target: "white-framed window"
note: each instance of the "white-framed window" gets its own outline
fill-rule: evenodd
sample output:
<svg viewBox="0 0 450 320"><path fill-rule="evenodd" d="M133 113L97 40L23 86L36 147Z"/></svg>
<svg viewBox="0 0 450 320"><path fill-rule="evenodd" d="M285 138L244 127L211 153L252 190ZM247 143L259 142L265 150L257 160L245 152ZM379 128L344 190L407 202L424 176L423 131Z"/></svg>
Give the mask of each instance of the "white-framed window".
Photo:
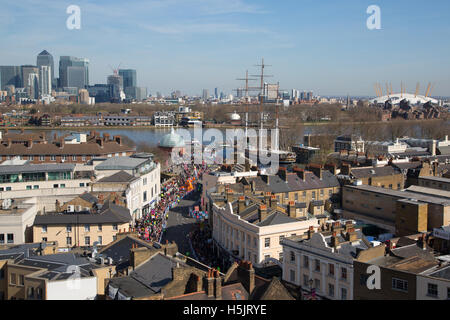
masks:
<svg viewBox="0 0 450 320"><path fill-rule="evenodd" d="M52 155L50 157L51 162L52 161L56 161L56 156Z"/></svg>
<svg viewBox="0 0 450 320"><path fill-rule="evenodd" d="M43 225L42 228L42 233L47 233L47 225Z"/></svg>
<svg viewBox="0 0 450 320"><path fill-rule="evenodd" d="M72 226L71 225L67 225L66 228L66 232L68 233L72 232Z"/></svg>
<svg viewBox="0 0 450 320"><path fill-rule="evenodd" d="M84 226L85 232L89 232L90 230L90 225L87 224Z"/></svg>
<svg viewBox="0 0 450 320"><path fill-rule="evenodd" d="M433 297L438 297L438 288L437 284L429 283L428 282L427 294L428 296Z"/></svg>
<svg viewBox="0 0 450 320"><path fill-rule="evenodd" d="M77 156L76 155L72 155L72 161L76 161L77 160Z"/></svg>
<svg viewBox="0 0 450 320"><path fill-rule="evenodd" d="M41 155L40 154L39 159L41 162L45 161L45 156Z"/></svg>
<svg viewBox="0 0 450 320"><path fill-rule="evenodd" d="M90 246L90 238L91 237L87 236L85 238L85 244L86 246Z"/></svg>
<svg viewBox="0 0 450 320"><path fill-rule="evenodd" d="M266 248L270 247L270 238L265 238L265 246Z"/></svg>

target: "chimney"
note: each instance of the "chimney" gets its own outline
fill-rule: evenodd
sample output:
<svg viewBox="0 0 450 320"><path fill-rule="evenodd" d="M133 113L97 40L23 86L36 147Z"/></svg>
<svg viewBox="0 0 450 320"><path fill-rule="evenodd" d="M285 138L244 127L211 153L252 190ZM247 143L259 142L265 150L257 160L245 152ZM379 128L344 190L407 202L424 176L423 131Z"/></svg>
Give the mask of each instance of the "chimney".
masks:
<svg viewBox="0 0 450 320"><path fill-rule="evenodd" d="M288 208L288 215L289 217L294 218L296 217L296 211L295 202L293 201L289 201Z"/></svg>
<svg viewBox="0 0 450 320"><path fill-rule="evenodd" d="M244 194L247 195L251 194L251 186L249 185L244 185Z"/></svg>
<svg viewBox="0 0 450 320"><path fill-rule="evenodd" d="M122 140L121 136L117 135L115 137L114 135L114 140L120 145L122 145Z"/></svg>
<svg viewBox="0 0 450 320"><path fill-rule="evenodd" d="M218 270L215 270L214 276L215 278L215 295L216 299L221 300L222 298L222 280L221 278Z"/></svg>
<svg viewBox="0 0 450 320"><path fill-rule="evenodd" d="M261 177L264 182L268 185L270 184L270 176L268 175L262 175Z"/></svg>
<svg viewBox="0 0 450 320"><path fill-rule="evenodd" d="M109 137L110 137L109 133L104 133L103 135L103 139L105 142L109 141Z"/></svg>
<svg viewBox="0 0 450 320"><path fill-rule="evenodd" d="M270 206L271 192L266 192L264 198L265 204L268 206Z"/></svg>
<svg viewBox="0 0 450 320"><path fill-rule="evenodd" d="M99 138L97 139L96 140L96 141L99 145L102 149L104 145L104 143L103 139Z"/></svg>
<svg viewBox="0 0 450 320"><path fill-rule="evenodd" d="M174 281L182 281L184 279L184 275L183 270L179 265L179 263L178 262L176 266L172 268L172 277Z"/></svg>
<svg viewBox="0 0 450 320"><path fill-rule="evenodd" d="M281 178L285 181L287 181L287 169L283 167L280 167L278 173Z"/></svg>
<svg viewBox="0 0 450 320"><path fill-rule="evenodd" d="M255 288L255 271L251 262L247 261L242 261L240 264L239 269L240 273L242 276L242 283L244 287L251 295Z"/></svg>
<svg viewBox="0 0 450 320"><path fill-rule="evenodd" d="M294 171L302 181L305 181L306 179L306 174L305 170L297 167L296 167L293 169Z"/></svg>
<svg viewBox="0 0 450 320"><path fill-rule="evenodd" d="M308 239L311 239L313 234L315 233L314 227L312 226L310 226L308 232Z"/></svg>
<svg viewBox="0 0 450 320"><path fill-rule="evenodd" d="M424 232L421 237L420 243L423 250L426 250L427 249L426 236Z"/></svg>
<svg viewBox="0 0 450 320"><path fill-rule="evenodd" d="M438 172L439 162L437 161L435 162L433 162L433 174L436 178L438 176Z"/></svg>
<svg viewBox="0 0 450 320"><path fill-rule="evenodd" d="M267 210L267 206L265 205L260 205L258 211L259 216L259 220L260 222L265 220L266 219L268 214Z"/></svg>
<svg viewBox="0 0 450 320"><path fill-rule="evenodd" d="M240 196L238 202L238 213L242 213L245 209L246 208L245 203L245 198L244 196Z"/></svg>
<svg viewBox="0 0 450 320"><path fill-rule="evenodd" d="M354 228L353 227L349 227L348 229L347 227L347 241L353 242L357 240L357 234Z"/></svg>
<svg viewBox="0 0 450 320"><path fill-rule="evenodd" d="M55 204L55 208L56 212L59 212L57 213L61 212L61 208L59 200L56 200Z"/></svg>
<svg viewBox="0 0 450 320"><path fill-rule="evenodd" d="M340 222L336 221L337 222L333 222L332 227L332 231L336 231L337 232L342 230L342 228Z"/></svg>
<svg viewBox="0 0 450 320"><path fill-rule="evenodd" d="M270 202L270 206L272 209L276 209L278 204L277 198L274 194L273 196L272 194Z"/></svg>
<svg viewBox="0 0 450 320"><path fill-rule="evenodd" d="M325 164L325 169L329 171L334 175L338 174L337 173L337 168L335 164Z"/></svg>
<svg viewBox="0 0 450 320"><path fill-rule="evenodd" d="M321 181L323 177L323 169L321 165L315 164L310 164L307 168L315 174L313 175L315 175L320 178Z"/></svg>
<svg viewBox="0 0 450 320"><path fill-rule="evenodd" d="M233 190L229 188L226 189L226 194L227 202L233 202L234 198L233 194Z"/></svg>
<svg viewBox="0 0 450 320"><path fill-rule="evenodd" d="M214 285L213 270L211 269L208 270L207 281L207 288L206 292L208 297L214 297Z"/></svg>
<svg viewBox="0 0 450 320"><path fill-rule="evenodd" d="M60 140L59 144L59 148L62 149L64 148L64 145L65 141L63 136Z"/></svg>
<svg viewBox="0 0 450 320"><path fill-rule="evenodd" d="M339 239L336 231L333 231L333 233L331 239L331 246L335 248L339 245Z"/></svg>

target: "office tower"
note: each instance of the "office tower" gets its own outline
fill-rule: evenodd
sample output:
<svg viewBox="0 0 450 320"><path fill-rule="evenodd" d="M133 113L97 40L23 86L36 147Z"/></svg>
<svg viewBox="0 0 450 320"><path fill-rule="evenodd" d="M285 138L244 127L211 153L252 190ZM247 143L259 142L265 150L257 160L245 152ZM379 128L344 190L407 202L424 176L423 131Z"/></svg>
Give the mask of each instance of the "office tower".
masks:
<svg viewBox="0 0 450 320"><path fill-rule="evenodd" d="M203 89L202 98L202 99L206 101L207 100L209 99L209 90L207 89Z"/></svg>
<svg viewBox="0 0 450 320"><path fill-rule="evenodd" d="M39 74L37 73L27 72L27 82L25 86L27 94L30 99L37 99L39 96Z"/></svg>
<svg viewBox="0 0 450 320"><path fill-rule="evenodd" d="M310 90L307 94L307 101L312 101L313 97L313 92L311 91Z"/></svg>
<svg viewBox="0 0 450 320"><path fill-rule="evenodd" d="M300 98L300 94L299 90L293 89L292 90L292 99L298 99Z"/></svg>
<svg viewBox="0 0 450 320"><path fill-rule="evenodd" d="M59 64L59 87L74 87L76 82L78 88L83 88L89 84L89 60L84 58L79 58L68 56L61 56ZM69 69L71 74L70 76L71 84L69 81ZM84 71L79 70L84 68ZM83 81L80 77L83 76Z"/></svg>
<svg viewBox="0 0 450 320"><path fill-rule="evenodd" d="M215 89L214 98L217 99L219 98L218 88L216 87Z"/></svg>
<svg viewBox="0 0 450 320"><path fill-rule="evenodd" d="M119 74L123 79L123 88L132 87L136 87L137 85L137 77L136 70L132 69L119 69Z"/></svg>
<svg viewBox="0 0 450 320"><path fill-rule="evenodd" d="M46 66L51 68L51 75L50 79L52 86L52 87L56 87L56 82L54 74L54 62L53 57L48 51L44 50L42 52L38 54L37 58L37 62L36 64L39 70L40 70L41 66Z"/></svg>
<svg viewBox="0 0 450 320"><path fill-rule="evenodd" d="M22 74L22 78L23 84L22 82L22 87L26 88L28 86L29 82L29 74L39 74L39 70L36 66L28 65L23 65L22 67L21 65Z"/></svg>
<svg viewBox="0 0 450 320"><path fill-rule="evenodd" d="M146 99L148 94L147 93L147 88L145 87L128 87L124 89L125 94L128 100L129 99L134 99L138 101L141 101ZM162 98L161 97L161 95L158 91L157 96L158 99Z"/></svg>
<svg viewBox="0 0 450 320"><path fill-rule="evenodd" d="M39 71L39 91L41 96L50 95L51 95L52 87L52 82L51 67L46 65L41 65Z"/></svg>
<svg viewBox="0 0 450 320"><path fill-rule="evenodd" d="M71 66L67 68L67 87L75 87L79 89L83 89L87 85L86 80L86 69L85 67L75 66Z"/></svg>
<svg viewBox="0 0 450 320"><path fill-rule="evenodd" d="M98 103L107 102L111 102L113 99L114 89L114 85L110 84L96 84L92 86L87 86L86 90L87 89L90 97L95 97L95 102Z"/></svg>
<svg viewBox="0 0 450 320"><path fill-rule="evenodd" d="M5 87L9 85L13 85L15 88L19 88L23 86L22 73L21 67L19 66L0 66L0 86L1 90L5 90Z"/></svg>
<svg viewBox="0 0 450 320"><path fill-rule="evenodd" d="M122 91L123 93L123 80L122 76L121 76L116 73L107 77L107 84L113 85L113 95L114 99L120 99L121 93Z"/></svg>

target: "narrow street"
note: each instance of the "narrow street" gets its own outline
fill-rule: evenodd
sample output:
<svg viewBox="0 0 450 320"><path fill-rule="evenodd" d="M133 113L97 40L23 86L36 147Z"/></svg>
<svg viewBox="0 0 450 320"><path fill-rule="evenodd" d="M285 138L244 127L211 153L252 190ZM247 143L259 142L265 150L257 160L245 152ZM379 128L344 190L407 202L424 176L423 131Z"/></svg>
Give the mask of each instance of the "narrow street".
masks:
<svg viewBox="0 0 450 320"><path fill-rule="evenodd" d="M178 206L174 208L169 211L169 216L167 222L167 227L166 231L163 236L161 242L164 243L167 239L169 242L174 241L178 246L178 251L183 254L191 251L188 240L187 239L187 235L191 230L193 226L196 222L196 219L189 217L189 207L193 206L199 198L199 193L194 193L185 199L181 200Z"/></svg>

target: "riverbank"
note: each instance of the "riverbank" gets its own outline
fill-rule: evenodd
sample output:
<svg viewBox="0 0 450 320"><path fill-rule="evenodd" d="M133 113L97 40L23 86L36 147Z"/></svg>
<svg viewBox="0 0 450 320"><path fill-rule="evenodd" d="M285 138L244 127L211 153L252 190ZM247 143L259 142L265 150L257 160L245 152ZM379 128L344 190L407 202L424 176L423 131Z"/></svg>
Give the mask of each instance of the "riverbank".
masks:
<svg viewBox="0 0 450 320"><path fill-rule="evenodd" d="M175 129L186 128L182 126L165 127L149 126L94 126L72 127L54 126L50 127L44 126L17 126L15 127L0 127L0 130L8 129L9 130L19 130L50 131L55 130L78 131L103 130L144 130L167 131L173 128ZM384 122L380 121L354 122L349 121L343 122L330 121L328 122L306 122L300 123L306 127L337 125L349 126L368 125L376 124L383 125L388 125L391 123L414 124L437 122L443 121L443 119L419 119L417 120L397 120ZM225 124L206 124L203 128L228 129L244 129L244 126L236 126ZM254 126L248 128L258 128ZM285 127L279 127L282 129Z"/></svg>

